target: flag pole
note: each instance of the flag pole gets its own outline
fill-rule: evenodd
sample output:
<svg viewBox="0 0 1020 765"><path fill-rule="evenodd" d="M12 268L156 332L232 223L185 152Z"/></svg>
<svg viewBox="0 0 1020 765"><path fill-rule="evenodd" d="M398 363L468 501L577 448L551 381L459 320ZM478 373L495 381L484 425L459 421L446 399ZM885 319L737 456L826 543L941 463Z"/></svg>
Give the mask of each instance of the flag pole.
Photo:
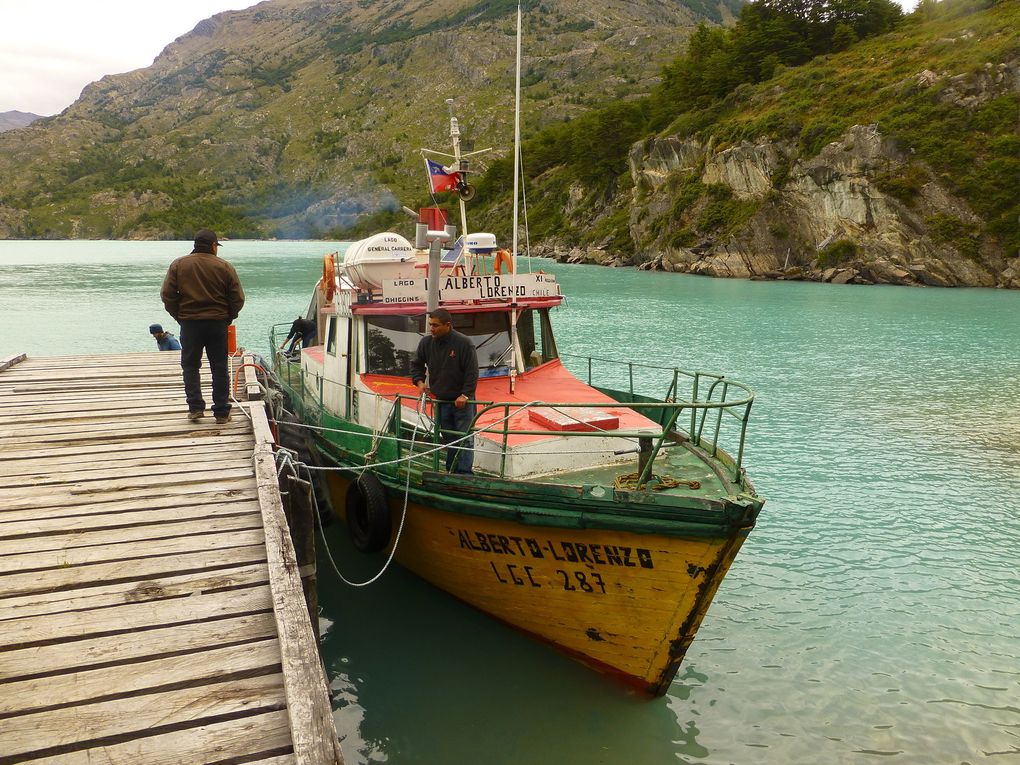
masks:
<svg viewBox="0 0 1020 765"><path fill-rule="evenodd" d="M461 167L460 134L458 121L454 113L454 99L449 97L446 102L449 108L450 118L450 136L452 140L454 153L454 170L460 173ZM461 224L461 234L467 236L466 208L465 200L458 193Z"/></svg>
<svg viewBox="0 0 1020 765"><path fill-rule="evenodd" d="M520 150L520 113L521 67L522 10L519 2L517 11L515 104L514 137L513 229L512 238L511 294L516 295L519 212ZM515 296L511 301L511 341L512 349L509 381L511 395L515 392L517 371L520 355L517 326L518 310Z"/></svg>

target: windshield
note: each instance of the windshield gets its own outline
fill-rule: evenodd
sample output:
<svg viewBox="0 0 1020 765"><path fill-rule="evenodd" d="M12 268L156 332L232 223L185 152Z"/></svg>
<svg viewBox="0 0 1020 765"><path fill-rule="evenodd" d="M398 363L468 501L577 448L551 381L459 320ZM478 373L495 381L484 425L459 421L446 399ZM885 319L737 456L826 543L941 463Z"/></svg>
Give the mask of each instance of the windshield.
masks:
<svg viewBox="0 0 1020 765"><path fill-rule="evenodd" d="M415 316L366 316L368 345L367 360L367 371L372 374L411 376L410 364L418 345L426 330L426 314ZM471 339L476 348L481 377L507 375L511 361L510 324L509 311L453 314L453 327ZM557 354L547 308L522 310L518 319L518 335L524 371L556 358Z"/></svg>

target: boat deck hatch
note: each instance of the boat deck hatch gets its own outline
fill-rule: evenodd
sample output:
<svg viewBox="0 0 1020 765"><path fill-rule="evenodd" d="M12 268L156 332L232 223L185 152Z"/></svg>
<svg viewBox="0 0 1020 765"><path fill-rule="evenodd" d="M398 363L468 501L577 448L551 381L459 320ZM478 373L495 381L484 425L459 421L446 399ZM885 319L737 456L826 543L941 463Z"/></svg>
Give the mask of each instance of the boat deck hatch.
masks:
<svg viewBox="0 0 1020 765"><path fill-rule="evenodd" d="M604 411L592 408L581 408L557 409L549 407L537 407L529 410L528 414L530 420L553 431L591 432L596 431L615 430L619 428L619 417Z"/></svg>

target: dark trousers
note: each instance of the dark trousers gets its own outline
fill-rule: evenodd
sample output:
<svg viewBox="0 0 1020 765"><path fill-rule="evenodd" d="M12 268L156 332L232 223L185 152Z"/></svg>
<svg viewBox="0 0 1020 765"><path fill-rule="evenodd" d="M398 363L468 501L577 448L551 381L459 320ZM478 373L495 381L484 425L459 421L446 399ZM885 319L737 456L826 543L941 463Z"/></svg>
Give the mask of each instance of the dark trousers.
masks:
<svg viewBox="0 0 1020 765"><path fill-rule="evenodd" d="M230 412L227 343L228 320L180 320L181 363L187 404L190 412L204 411L207 405L201 393L200 371L203 349L211 369L213 403L212 411L215 416L224 416Z"/></svg>
<svg viewBox="0 0 1020 765"><path fill-rule="evenodd" d="M463 437L467 432L475 414L475 404L467 404L462 408L457 408L453 402L437 402L439 424L442 432L441 436L443 443L449 443ZM448 472L467 474L472 474L473 458L472 439L468 438L455 446L448 447L446 455L446 468Z"/></svg>

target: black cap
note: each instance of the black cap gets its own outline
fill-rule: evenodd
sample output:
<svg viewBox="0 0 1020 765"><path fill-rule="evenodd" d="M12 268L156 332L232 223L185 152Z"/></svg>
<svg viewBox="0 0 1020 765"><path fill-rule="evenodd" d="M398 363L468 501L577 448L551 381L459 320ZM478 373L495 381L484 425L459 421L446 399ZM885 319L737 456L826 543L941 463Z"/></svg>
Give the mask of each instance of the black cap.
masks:
<svg viewBox="0 0 1020 765"><path fill-rule="evenodd" d="M162 333L164 330L160 324L150 324L149 329L150 333L153 334Z"/></svg>
<svg viewBox="0 0 1020 765"><path fill-rule="evenodd" d="M202 229L196 233L194 241L196 246L201 245L208 248L214 244L218 245L220 244L214 231L207 229Z"/></svg>

